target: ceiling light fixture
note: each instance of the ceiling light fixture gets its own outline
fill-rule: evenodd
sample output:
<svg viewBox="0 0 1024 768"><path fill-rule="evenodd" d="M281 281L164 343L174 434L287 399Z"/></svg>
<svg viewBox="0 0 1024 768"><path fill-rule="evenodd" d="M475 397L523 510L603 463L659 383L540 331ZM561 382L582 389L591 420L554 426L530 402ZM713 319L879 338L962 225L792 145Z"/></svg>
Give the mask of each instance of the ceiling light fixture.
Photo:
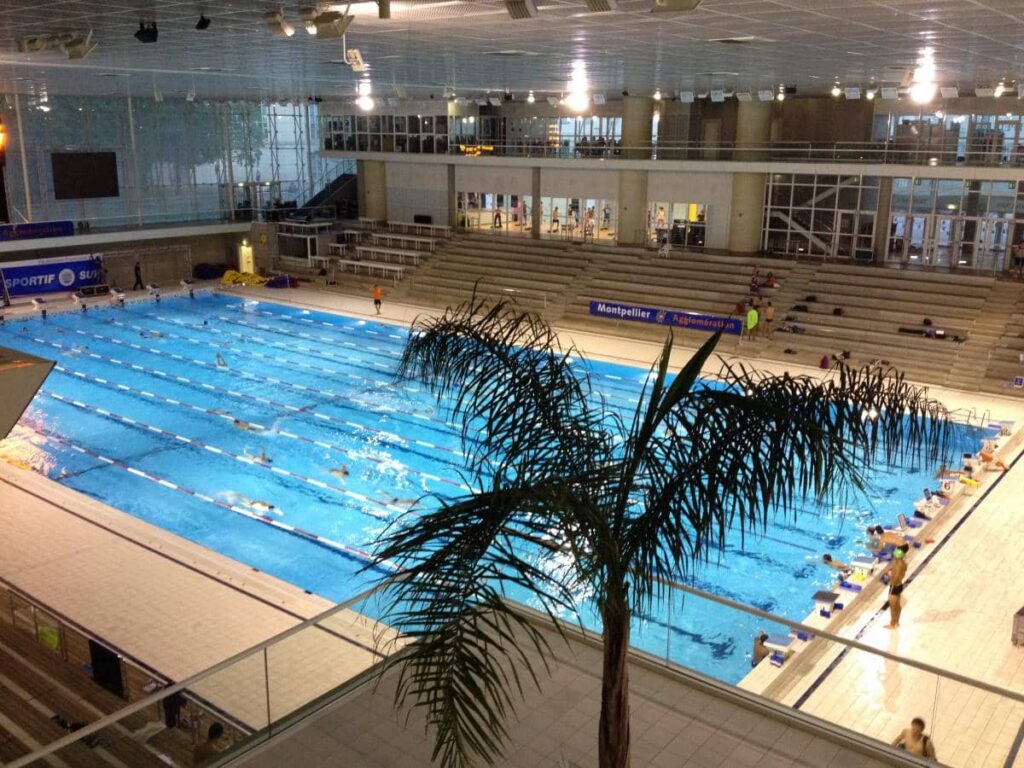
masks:
<svg viewBox="0 0 1024 768"><path fill-rule="evenodd" d="M375 105L374 99L372 97L372 86L370 80L362 80L357 85L357 90L358 96L355 103L362 111L371 111Z"/></svg>
<svg viewBox="0 0 1024 768"><path fill-rule="evenodd" d="M844 88L844 94L847 99L855 100L860 99L861 95L861 91L860 87L854 86L848 86Z"/></svg>
<svg viewBox="0 0 1024 768"><path fill-rule="evenodd" d="M617 0L584 0L588 11L596 13L613 11L618 9L618 4Z"/></svg>
<svg viewBox="0 0 1024 768"><path fill-rule="evenodd" d="M74 34L59 45L61 49L69 59L84 59L95 49L97 44L92 41L92 29L86 35Z"/></svg>
<svg viewBox="0 0 1024 768"><path fill-rule="evenodd" d="M327 11L316 16L314 20L316 31L316 35L318 39L342 38L354 19L354 16L346 15L333 11Z"/></svg>
<svg viewBox="0 0 1024 768"><path fill-rule="evenodd" d="M922 49L917 66L914 71L912 83L909 90L910 97L916 104L928 104L935 96L939 87L935 81L935 69L933 49L928 47Z"/></svg>
<svg viewBox="0 0 1024 768"><path fill-rule="evenodd" d="M750 102L752 99L751 91L743 90L741 91L736 91L735 94L737 101L742 102Z"/></svg>
<svg viewBox="0 0 1024 768"><path fill-rule="evenodd" d="M700 6L702 0L655 0L652 12L687 12L692 11Z"/></svg>
<svg viewBox="0 0 1024 768"><path fill-rule="evenodd" d="M653 95L653 99L656 101L660 101L662 98L662 94L659 87L654 91Z"/></svg>
<svg viewBox="0 0 1024 768"><path fill-rule="evenodd" d="M134 37L141 43L156 43L158 39L158 30L155 22L146 22L140 21L139 29L134 33Z"/></svg>
<svg viewBox="0 0 1024 768"><path fill-rule="evenodd" d="M874 100L876 95L877 91L873 89L870 89L865 91L865 98L868 100Z"/></svg>
<svg viewBox="0 0 1024 768"><path fill-rule="evenodd" d="M528 94L527 99L526 98L527 103L531 104L535 103L536 99L534 93L531 89Z"/></svg>
<svg viewBox="0 0 1024 768"><path fill-rule="evenodd" d="M293 25L284 18L284 13L280 10L275 11L269 11L264 14L264 21L267 28L275 37L292 37L295 33L295 29Z"/></svg>
<svg viewBox="0 0 1024 768"><path fill-rule="evenodd" d="M758 89L758 99L763 102L769 102L774 99L774 95L772 90L768 89Z"/></svg>
<svg viewBox="0 0 1024 768"><path fill-rule="evenodd" d="M695 93L691 90L684 90L679 92L679 101L682 103L694 103L695 99Z"/></svg>
<svg viewBox="0 0 1024 768"><path fill-rule="evenodd" d="M201 31L208 29L212 21L202 13L201 14L195 26L195 29Z"/></svg>
<svg viewBox="0 0 1024 768"><path fill-rule="evenodd" d="M589 85L585 70L584 61L578 60L572 63L572 72L568 86L568 93L563 102L571 109L576 112L583 112L589 107L590 101L588 90Z"/></svg>
<svg viewBox="0 0 1024 768"><path fill-rule="evenodd" d="M514 20L523 20L536 17L538 13L536 3L532 0L505 0L506 9L510 17Z"/></svg>
<svg viewBox="0 0 1024 768"><path fill-rule="evenodd" d="M1004 82L1000 81L996 86L992 95L996 98L1001 97L1006 90Z"/></svg>
<svg viewBox="0 0 1024 768"><path fill-rule="evenodd" d="M939 91L943 99L951 99L960 97L959 96L958 86L940 86Z"/></svg>
<svg viewBox="0 0 1024 768"><path fill-rule="evenodd" d="M831 90L831 95L836 98L837 98L842 94L842 90L837 80L833 86Z"/></svg>

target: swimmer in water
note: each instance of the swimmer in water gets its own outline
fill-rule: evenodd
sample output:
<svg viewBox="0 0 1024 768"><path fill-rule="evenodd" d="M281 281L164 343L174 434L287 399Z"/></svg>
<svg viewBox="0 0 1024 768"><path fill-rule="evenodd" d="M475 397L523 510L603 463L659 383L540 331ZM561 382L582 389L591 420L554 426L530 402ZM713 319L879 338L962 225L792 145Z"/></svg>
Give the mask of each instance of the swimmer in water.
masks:
<svg viewBox="0 0 1024 768"><path fill-rule="evenodd" d="M350 473L347 465L344 464L337 468L333 468L329 470L330 474L341 479L347 479Z"/></svg>
<svg viewBox="0 0 1024 768"><path fill-rule="evenodd" d="M218 368L227 368L228 366L222 354L218 352L216 355L216 364Z"/></svg>
<svg viewBox="0 0 1024 768"><path fill-rule="evenodd" d="M250 422L241 419L235 418L232 423L235 427L244 431L256 432L264 431L256 425Z"/></svg>
<svg viewBox="0 0 1024 768"><path fill-rule="evenodd" d="M403 506L411 509L418 506L420 499L417 498L413 499L404 499L396 497L392 495L388 495L388 501L385 503L395 506Z"/></svg>
<svg viewBox="0 0 1024 768"><path fill-rule="evenodd" d="M259 512L268 512L279 516L283 516L283 512L274 505L262 500L252 500L240 494L232 493L229 495L239 504Z"/></svg>
<svg viewBox="0 0 1024 768"><path fill-rule="evenodd" d="M272 463L273 459L268 456L265 449L261 447L260 454L256 461L263 464L267 464Z"/></svg>

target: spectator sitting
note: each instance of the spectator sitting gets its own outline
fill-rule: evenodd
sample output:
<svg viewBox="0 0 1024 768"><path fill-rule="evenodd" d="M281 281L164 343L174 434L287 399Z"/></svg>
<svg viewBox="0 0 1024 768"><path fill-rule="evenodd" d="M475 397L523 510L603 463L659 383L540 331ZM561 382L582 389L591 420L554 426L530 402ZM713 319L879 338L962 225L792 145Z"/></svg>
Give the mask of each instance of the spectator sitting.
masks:
<svg viewBox="0 0 1024 768"><path fill-rule="evenodd" d="M773 272L769 271L763 284L765 287L772 288L776 288L778 284Z"/></svg>

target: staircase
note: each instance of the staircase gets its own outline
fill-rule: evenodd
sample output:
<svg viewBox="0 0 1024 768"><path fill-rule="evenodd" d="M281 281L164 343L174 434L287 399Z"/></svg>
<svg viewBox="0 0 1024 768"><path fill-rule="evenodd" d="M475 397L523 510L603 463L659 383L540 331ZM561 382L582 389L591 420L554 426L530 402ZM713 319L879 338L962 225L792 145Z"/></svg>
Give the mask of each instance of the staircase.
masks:
<svg viewBox="0 0 1024 768"><path fill-rule="evenodd" d="M999 344L1005 333L1011 317L1016 310L1021 292L1020 284L996 280L993 285L984 307L984 312L975 319L967 341L960 346L955 363L947 374L945 384L953 388L975 391L980 388L988 370L992 352Z"/></svg>
<svg viewBox="0 0 1024 768"><path fill-rule="evenodd" d="M334 218L340 219L355 218L357 206L357 194L356 173L343 173L326 185L303 205L301 209L313 209L323 207L332 207Z"/></svg>

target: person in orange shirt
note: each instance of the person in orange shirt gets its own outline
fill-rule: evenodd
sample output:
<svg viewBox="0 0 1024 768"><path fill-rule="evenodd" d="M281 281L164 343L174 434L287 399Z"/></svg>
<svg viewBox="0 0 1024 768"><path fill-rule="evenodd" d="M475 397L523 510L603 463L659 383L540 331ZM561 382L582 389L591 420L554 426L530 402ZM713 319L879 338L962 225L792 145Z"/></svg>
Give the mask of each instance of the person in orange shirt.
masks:
<svg viewBox="0 0 1024 768"><path fill-rule="evenodd" d="M378 315L381 313L382 299L383 294L381 289L378 284L374 284L372 291L373 304Z"/></svg>

